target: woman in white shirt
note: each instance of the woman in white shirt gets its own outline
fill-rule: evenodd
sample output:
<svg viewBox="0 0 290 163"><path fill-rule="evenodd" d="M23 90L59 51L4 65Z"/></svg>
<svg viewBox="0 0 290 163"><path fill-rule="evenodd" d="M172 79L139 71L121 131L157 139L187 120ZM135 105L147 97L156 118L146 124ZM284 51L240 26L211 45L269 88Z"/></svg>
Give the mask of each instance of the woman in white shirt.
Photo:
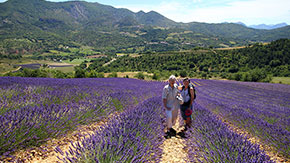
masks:
<svg viewBox="0 0 290 163"><path fill-rule="evenodd" d="M181 86L178 88L181 92L182 97L183 97L184 102L181 106L180 104L180 109L182 117L185 123L185 130L187 130L187 128L191 126L191 116L193 108L192 103L193 105L194 97L194 89L192 85L190 84L190 80L187 78L186 77L183 81L183 86Z"/></svg>

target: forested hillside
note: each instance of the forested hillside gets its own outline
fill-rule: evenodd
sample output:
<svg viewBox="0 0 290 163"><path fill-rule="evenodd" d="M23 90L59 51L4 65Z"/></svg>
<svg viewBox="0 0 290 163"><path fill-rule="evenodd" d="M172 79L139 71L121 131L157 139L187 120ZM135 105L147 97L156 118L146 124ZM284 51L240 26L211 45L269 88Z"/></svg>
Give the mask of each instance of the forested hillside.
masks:
<svg viewBox="0 0 290 163"><path fill-rule="evenodd" d="M37 54L63 46L75 47L90 46L99 51L109 53L125 52L126 53L134 53L158 51L185 50L191 49L198 46L203 47L228 47L246 45L261 41L266 42L273 41L282 38L290 38L290 26L273 30L259 30L246 27L242 25L230 23L212 24L194 22L190 23L178 23L171 20L154 11L146 13L141 11L136 13L126 9L120 9L97 3L90 3L82 1L76 1L56 3L43 0L10 0L0 4L0 54Z"/></svg>
<svg viewBox="0 0 290 163"><path fill-rule="evenodd" d="M94 70L98 72L130 71L142 71L159 73L163 73L167 71L174 72L179 75L184 76L195 76L199 75L204 76L210 75L211 76L219 76L237 80L250 81L260 81L270 76L290 76L290 39L280 39L282 40L275 41L267 45L256 44L245 48L233 50L225 50L203 49L185 52L170 52L154 54L145 54L138 57L122 56L108 66L96 66L99 61L95 62L88 67L89 71Z"/></svg>

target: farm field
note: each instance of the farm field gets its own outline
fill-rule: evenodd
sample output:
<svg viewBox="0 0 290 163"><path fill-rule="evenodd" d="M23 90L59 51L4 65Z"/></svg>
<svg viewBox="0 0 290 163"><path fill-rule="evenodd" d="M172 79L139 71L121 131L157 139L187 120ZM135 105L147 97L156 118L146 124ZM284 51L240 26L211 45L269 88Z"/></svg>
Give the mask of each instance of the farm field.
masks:
<svg viewBox="0 0 290 163"><path fill-rule="evenodd" d="M1 59L0 64L0 73L6 73L10 71L13 71L19 68L20 67L16 65L27 64L37 63L35 61L35 60L25 58L25 59L20 60L16 59Z"/></svg>
<svg viewBox="0 0 290 163"><path fill-rule="evenodd" d="M204 80L197 79L193 81L197 84L197 90L199 97L196 101L196 119L201 122L205 120L199 117L198 113L213 115L218 120L217 124L221 131L224 125L230 126L229 129L239 131L244 131L239 133L250 138L250 140L260 145L265 150L267 154L273 157L282 156L281 162L288 161L289 162L290 151L289 147L290 139L290 88L288 85L263 83L248 82ZM212 143L200 143L199 145L207 149L215 149L224 150L225 146L229 147L226 142L232 142L220 139L203 131L207 129L195 124L192 132L197 133L196 130L200 132L199 135L207 138ZM220 152L217 158L213 158L214 155L207 155L213 160L222 158L223 157ZM225 136L226 131L221 133L221 136ZM238 155L242 153L239 152Z"/></svg>
<svg viewBox="0 0 290 163"><path fill-rule="evenodd" d="M87 137L72 144L68 151L64 151L60 146L55 147L55 152L62 156L58 158L59 162L164 162L174 160L174 156L168 160L164 160L163 155L165 149L160 147L165 143L173 140L164 138L165 115L162 105L161 94L166 82L145 81L141 80L120 78L86 79L62 79L34 78L0 77L0 161L28 161L32 158L21 158L16 154L20 150L28 150L38 148L51 139L59 139L78 129L81 126L97 123L113 114L111 118ZM192 128L187 131L185 140L182 148L186 155L186 162L289 162L290 151L289 147L290 139L290 85L226 81L193 79L192 83L196 86L197 96L194 107ZM180 120L180 124L184 123Z"/></svg>
<svg viewBox="0 0 290 163"><path fill-rule="evenodd" d="M273 77L273 78L272 82L275 83L287 84L290 85L290 77Z"/></svg>
<svg viewBox="0 0 290 163"><path fill-rule="evenodd" d="M135 76L140 72L117 72L117 76L120 77L124 77L128 76L130 78L137 78ZM142 72L140 73L143 73L145 75L145 79L151 80L150 79L150 78L146 76L152 76L153 74L152 73ZM113 73L104 73L105 77L107 77L111 74Z"/></svg>
<svg viewBox="0 0 290 163"><path fill-rule="evenodd" d="M71 61L67 60L64 61L64 62L69 64L78 65L85 61L89 61L88 62L92 59L75 59Z"/></svg>
<svg viewBox="0 0 290 163"><path fill-rule="evenodd" d="M75 62L77 63L65 63L55 62L46 60L42 60L24 59L20 60L14 59L2 59L0 62L0 74L4 74L9 72L19 70L20 67L25 68L32 68L36 69L40 68L41 64L53 65L51 66L53 67L57 67L54 69L60 70L64 72L73 72L74 70L74 66L76 66L80 61Z"/></svg>

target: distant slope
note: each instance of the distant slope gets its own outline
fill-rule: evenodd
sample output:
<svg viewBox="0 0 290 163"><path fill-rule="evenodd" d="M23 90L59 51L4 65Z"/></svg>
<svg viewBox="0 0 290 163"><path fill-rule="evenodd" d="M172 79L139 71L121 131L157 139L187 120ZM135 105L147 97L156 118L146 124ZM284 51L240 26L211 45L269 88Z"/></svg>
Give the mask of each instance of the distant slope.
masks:
<svg viewBox="0 0 290 163"><path fill-rule="evenodd" d="M182 49L190 49L197 46L210 47L223 47L247 45L254 42L261 41L269 42L281 38L290 38L290 31L289 26L273 30L260 30L246 27L242 25L230 23L211 24L194 22L190 23L178 23L171 20L158 13L153 11L146 13L142 11L135 13L127 9L120 9L110 6L97 3L91 3L83 1L54 2L50 2L43 0L10 0L0 4L0 54L8 54L13 53L17 50L34 52L36 51L40 52L60 45L73 46L91 46L101 51L126 52L159 51L164 51Z"/></svg>
<svg viewBox="0 0 290 163"><path fill-rule="evenodd" d="M105 68L101 66L97 66L98 60L90 65L89 69L93 69L99 72L132 71L132 72L137 71L153 72L158 71L160 72L165 71L176 71L178 72L185 71L189 74L203 73L215 73L220 74L224 73L229 74L250 72L254 70L258 70L276 76L290 76L290 39L279 39L281 40L274 41L266 45L261 45L257 44L243 48L231 50L219 50L209 49L181 52L168 52L153 54L145 54L138 57L132 57L128 56L120 57Z"/></svg>
<svg viewBox="0 0 290 163"><path fill-rule="evenodd" d="M103 26L129 26L133 25L142 24L158 26L172 25L176 24L176 23L155 12L143 13L141 12L135 13L127 9L117 9L111 6L104 5L97 3L90 3L82 1L64 2L57 3L44 1L45 0L9 0L6 2L0 4L1 25L10 24L24 24L37 25L41 27L48 24L61 25L65 25L72 28L94 26L98 27Z"/></svg>
<svg viewBox="0 0 290 163"><path fill-rule="evenodd" d="M259 30L251 28L249 28L245 26L240 24L230 23L212 24L204 23L197 23L194 22L192 23L187 24L188 28L189 29L196 32L199 32L206 35L214 35L220 37L236 39L248 40L255 41L271 41L276 40L280 38L290 38L290 26L287 26L282 28L271 30Z"/></svg>
<svg viewBox="0 0 290 163"><path fill-rule="evenodd" d="M251 28L258 29L267 29L268 30L280 28L287 26L287 24L285 23L278 23L280 24L270 25L262 24L256 25L252 25L248 26Z"/></svg>

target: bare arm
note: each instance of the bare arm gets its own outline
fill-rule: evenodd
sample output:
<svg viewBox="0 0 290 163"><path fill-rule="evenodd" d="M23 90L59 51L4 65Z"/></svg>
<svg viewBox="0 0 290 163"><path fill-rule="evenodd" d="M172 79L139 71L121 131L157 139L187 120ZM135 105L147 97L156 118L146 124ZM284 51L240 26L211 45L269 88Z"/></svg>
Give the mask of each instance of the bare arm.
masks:
<svg viewBox="0 0 290 163"><path fill-rule="evenodd" d="M194 100L194 89L192 88L190 88L191 99L190 100L190 107L191 107Z"/></svg>

